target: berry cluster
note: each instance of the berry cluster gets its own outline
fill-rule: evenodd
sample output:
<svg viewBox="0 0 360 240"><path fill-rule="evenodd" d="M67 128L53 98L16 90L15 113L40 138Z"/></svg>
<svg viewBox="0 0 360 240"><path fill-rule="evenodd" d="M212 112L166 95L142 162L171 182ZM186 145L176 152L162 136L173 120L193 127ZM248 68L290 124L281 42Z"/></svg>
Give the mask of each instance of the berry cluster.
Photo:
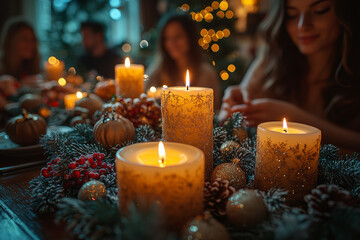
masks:
<svg viewBox="0 0 360 240"><path fill-rule="evenodd" d="M41 173L44 177L59 176L63 176L63 186L67 189L74 186L80 187L87 182L94 179L97 180L103 175L104 176L114 171L112 164L108 164L103 161L106 156L102 153L94 153L85 156L81 156L75 159L67 165L67 169L65 170L63 174L59 174L55 171L54 166L60 162L59 158L55 159L48 163L48 166L42 169Z"/></svg>
<svg viewBox="0 0 360 240"><path fill-rule="evenodd" d="M136 128L140 125L149 125L155 128L159 124L161 116L161 109L159 105L152 98L148 98L146 94L144 93L138 98L133 99L129 98L121 98L117 99L115 103L104 104L103 112L106 118L106 114L112 112L113 110L117 113L130 120Z"/></svg>
<svg viewBox="0 0 360 240"><path fill-rule="evenodd" d="M41 171L41 175L47 178L54 176L59 176L59 175L55 169L55 166L61 161L60 158L56 158L47 163L47 167L42 168Z"/></svg>

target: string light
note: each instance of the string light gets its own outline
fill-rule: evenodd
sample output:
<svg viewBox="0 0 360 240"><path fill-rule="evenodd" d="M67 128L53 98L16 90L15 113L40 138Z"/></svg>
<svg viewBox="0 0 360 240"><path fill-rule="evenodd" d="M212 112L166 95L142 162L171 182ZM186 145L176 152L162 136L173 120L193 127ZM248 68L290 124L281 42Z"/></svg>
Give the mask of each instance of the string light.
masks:
<svg viewBox="0 0 360 240"><path fill-rule="evenodd" d="M229 72L233 72L237 69L236 68L234 64L232 64L228 65L228 68L227 68Z"/></svg>
<svg viewBox="0 0 360 240"><path fill-rule="evenodd" d="M219 7L222 11L226 11L228 8L228 2L223 0L223 1L220 2Z"/></svg>
<svg viewBox="0 0 360 240"><path fill-rule="evenodd" d="M219 8L219 2L215 1L213 3L212 1L211 7L215 10Z"/></svg>
<svg viewBox="0 0 360 240"><path fill-rule="evenodd" d="M211 50L214 52L218 52L219 50L219 45L218 44L214 44L211 46Z"/></svg>

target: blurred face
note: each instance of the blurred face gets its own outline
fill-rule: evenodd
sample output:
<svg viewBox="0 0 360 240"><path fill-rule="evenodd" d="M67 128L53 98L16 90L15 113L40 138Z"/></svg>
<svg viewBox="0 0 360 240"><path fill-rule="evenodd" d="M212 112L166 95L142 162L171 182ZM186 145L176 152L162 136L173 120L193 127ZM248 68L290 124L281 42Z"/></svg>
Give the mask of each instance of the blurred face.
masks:
<svg viewBox="0 0 360 240"><path fill-rule="evenodd" d="M338 40L340 33L340 24L335 14L334 7L334 0L286 0L286 28L289 35L294 43L298 48L300 52L306 55L310 55L326 49L335 47L336 41Z"/></svg>
<svg viewBox="0 0 360 240"><path fill-rule="evenodd" d="M82 36L82 40L85 51L90 52L96 47L98 43L102 41L102 35L99 33L95 33L89 28L83 28L81 31Z"/></svg>
<svg viewBox="0 0 360 240"><path fill-rule="evenodd" d="M23 28L17 33L16 42L16 49L18 53L20 58L26 60L32 59L34 57L36 49L36 40L32 30L28 28Z"/></svg>
<svg viewBox="0 0 360 240"><path fill-rule="evenodd" d="M165 49L172 59L176 61L182 58L186 58L187 55L189 51L189 46L187 34L179 22L172 22L166 25L164 32L164 45Z"/></svg>

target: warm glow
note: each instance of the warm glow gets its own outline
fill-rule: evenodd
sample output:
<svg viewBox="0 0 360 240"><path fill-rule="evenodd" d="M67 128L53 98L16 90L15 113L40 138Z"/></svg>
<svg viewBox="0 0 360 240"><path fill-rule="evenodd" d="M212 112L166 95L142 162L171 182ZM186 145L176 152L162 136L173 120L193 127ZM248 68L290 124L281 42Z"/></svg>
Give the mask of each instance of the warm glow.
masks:
<svg viewBox="0 0 360 240"><path fill-rule="evenodd" d="M84 96L83 95L79 90L77 93L76 91L76 96L79 100L80 99Z"/></svg>
<svg viewBox="0 0 360 240"><path fill-rule="evenodd" d="M227 68L229 72L233 72L237 69L236 68L234 64L232 64L228 65L228 68Z"/></svg>
<svg viewBox="0 0 360 240"><path fill-rule="evenodd" d="M211 46L211 50L214 52L218 52L219 50L219 45L218 44L214 44Z"/></svg>
<svg viewBox="0 0 360 240"><path fill-rule="evenodd" d="M130 61L129 57L126 57L125 62L125 67L128 68L130 67Z"/></svg>
<svg viewBox="0 0 360 240"><path fill-rule="evenodd" d="M189 90L190 84L189 70L187 70L186 73L186 86L187 90Z"/></svg>
<svg viewBox="0 0 360 240"><path fill-rule="evenodd" d="M287 123L285 117L283 120L283 132L287 133L288 132L288 128Z"/></svg>
<svg viewBox="0 0 360 240"><path fill-rule="evenodd" d="M227 1L224 1L224 0L220 2L219 6L222 11L226 11L228 9L228 5Z"/></svg>
<svg viewBox="0 0 360 240"><path fill-rule="evenodd" d="M58 84L61 86L65 86L66 84L66 80L63 78L59 78L58 80Z"/></svg>
<svg viewBox="0 0 360 240"><path fill-rule="evenodd" d="M166 85L161 86L164 88L168 88L168 86Z"/></svg>
<svg viewBox="0 0 360 240"><path fill-rule="evenodd" d="M52 65L58 65L59 64L59 60L57 59L53 56L51 56L50 58L49 56L48 62Z"/></svg>
<svg viewBox="0 0 360 240"><path fill-rule="evenodd" d="M150 92L155 93L156 91L156 87L152 86L151 88L150 86Z"/></svg>
<svg viewBox="0 0 360 240"><path fill-rule="evenodd" d="M165 167L166 163L165 165L166 159L166 154L164 145L162 141L160 141L159 144L158 148L159 158L159 163L160 167Z"/></svg>
<svg viewBox="0 0 360 240"><path fill-rule="evenodd" d="M221 79L225 81L226 80L228 80L229 76L229 74L224 70L223 69L220 73L220 75Z"/></svg>

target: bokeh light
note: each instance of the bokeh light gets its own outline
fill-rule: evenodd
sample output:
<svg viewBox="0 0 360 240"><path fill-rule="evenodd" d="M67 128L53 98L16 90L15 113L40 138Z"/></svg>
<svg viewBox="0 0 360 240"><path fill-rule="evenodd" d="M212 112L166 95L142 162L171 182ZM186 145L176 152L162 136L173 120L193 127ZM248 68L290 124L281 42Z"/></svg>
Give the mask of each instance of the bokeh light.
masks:
<svg viewBox="0 0 360 240"><path fill-rule="evenodd" d="M208 5L205 9L205 11L210 12L214 11L213 10L213 8L209 6Z"/></svg>
<svg viewBox="0 0 360 240"><path fill-rule="evenodd" d="M233 11L229 10L225 12L227 13L225 14L226 18L231 19L234 15Z"/></svg>
<svg viewBox="0 0 360 240"><path fill-rule="evenodd" d="M65 86L66 84L66 80L63 78L59 78L58 80L58 84L61 86Z"/></svg>
<svg viewBox="0 0 360 240"><path fill-rule="evenodd" d="M223 30L224 36L225 37L229 37L230 35L230 30L229 29L225 29Z"/></svg>
<svg viewBox="0 0 360 240"><path fill-rule="evenodd" d="M219 50L219 45L217 44L212 44L211 49L213 52L218 52Z"/></svg>
<svg viewBox="0 0 360 240"><path fill-rule="evenodd" d="M211 42L212 39L211 39L210 35L205 35L207 36L203 36L205 37L203 38L205 43L207 43Z"/></svg>
<svg viewBox="0 0 360 240"><path fill-rule="evenodd" d="M215 31L213 29L209 29L208 34L211 36L215 35Z"/></svg>
<svg viewBox="0 0 360 240"><path fill-rule="evenodd" d="M144 40L140 41L140 45L139 43L140 47L141 48L146 48L150 45L149 44L147 40Z"/></svg>
<svg viewBox="0 0 360 240"><path fill-rule="evenodd" d="M203 15L199 13L198 12L195 16L195 19L197 22L201 22L203 18Z"/></svg>
<svg viewBox="0 0 360 240"><path fill-rule="evenodd" d="M122 45L122 50L125 52L130 52L131 50L131 45L128 43L126 43Z"/></svg>
<svg viewBox="0 0 360 240"><path fill-rule="evenodd" d="M229 72L233 72L237 69L236 68L234 64L232 64L228 65L228 68L227 68Z"/></svg>
<svg viewBox="0 0 360 240"><path fill-rule="evenodd" d="M205 50L207 50L209 48L209 44L207 43L206 43L201 47Z"/></svg>
<svg viewBox="0 0 360 240"><path fill-rule="evenodd" d="M216 64L214 60L212 62L213 67L214 65L215 67L215 63Z"/></svg>
<svg viewBox="0 0 360 240"><path fill-rule="evenodd" d="M220 2L219 7L222 11L226 11L228 8L228 2L223 0L223 1Z"/></svg>
<svg viewBox="0 0 360 240"><path fill-rule="evenodd" d="M215 10L219 8L219 2L215 1L213 1L211 5L211 7Z"/></svg>
<svg viewBox="0 0 360 240"><path fill-rule="evenodd" d="M110 0L109 2L110 6L115 8L120 6L121 1L119 0Z"/></svg>
<svg viewBox="0 0 360 240"><path fill-rule="evenodd" d="M190 7L189 5L185 3L185 4L182 5L181 8L183 11L189 11Z"/></svg>
<svg viewBox="0 0 360 240"><path fill-rule="evenodd" d="M220 11L218 11L216 15L220 18L222 18L220 19L224 18L225 15L224 12Z"/></svg>
<svg viewBox="0 0 360 240"><path fill-rule="evenodd" d="M211 22L213 19L213 15L210 13L206 13L204 18L206 22Z"/></svg>
<svg viewBox="0 0 360 240"><path fill-rule="evenodd" d="M205 28L200 31L200 35L203 37L208 34L207 28L206 30Z"/></svg>
<svg viewBox="0 0 360 240"><path fill-rule="evenodd" d="M229 76L229 74L224 70L223 69L220 73L220 75L221 79L225 81L226 80L228 80Z"/></svg>
<svg viewBox="0 0 360 240"><path fill-rule="evenodd" d="M224 36L224 35L223 31L220 30L216 32L216 35L218 39L222 39Z"/></svg>
<svg viewBox="0 0 360 240"><path fill-rule="evenodd" d="M121 11L119 9L115 8L111 9L109 13L110 13L110 15L111 19L115 20L119 20L121 17Z"/></svg>

